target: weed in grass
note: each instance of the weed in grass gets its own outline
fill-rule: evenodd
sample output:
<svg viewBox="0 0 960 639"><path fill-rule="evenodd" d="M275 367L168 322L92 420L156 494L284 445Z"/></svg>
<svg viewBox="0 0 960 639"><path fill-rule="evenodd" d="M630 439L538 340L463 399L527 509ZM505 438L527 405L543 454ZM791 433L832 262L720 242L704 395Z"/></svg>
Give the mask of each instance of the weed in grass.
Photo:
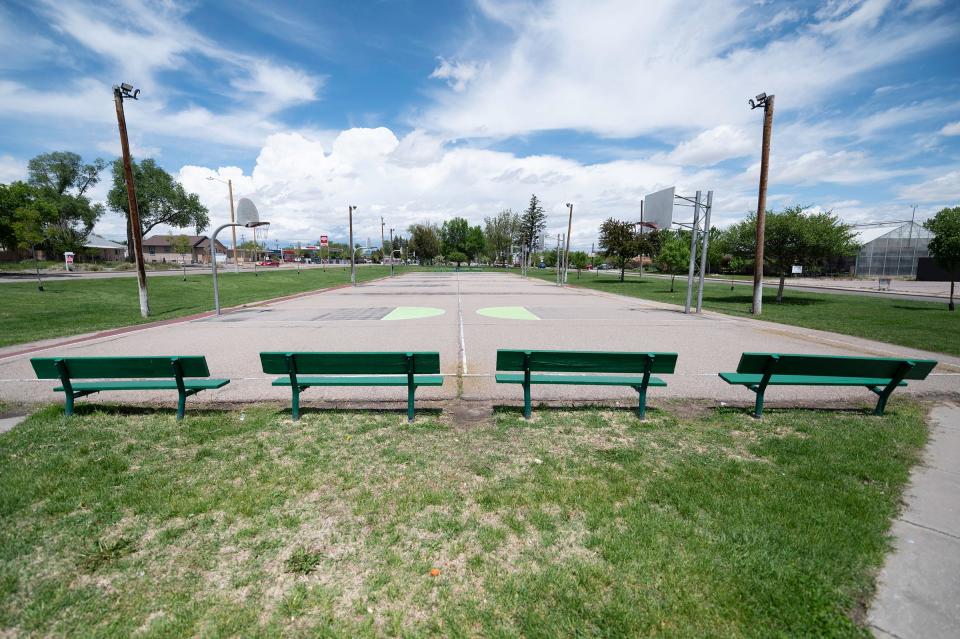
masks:
<svg viewBox="0 0 960 639"><path fill-rule="evenodd" d="M312 573L323 558L322 554L318 552L309 550L303 547L298 547L293 552L286 562L287 571L301 575L306 575Z"/></svg>
<svg viewBox="0 0 960 639"><path fill-rule="evenodd" d="M84 572L92 573L122 557L131 553L136 548L133 540L123 537L111 540L98 539L91 545L79 551L78 565Z"/></svg>

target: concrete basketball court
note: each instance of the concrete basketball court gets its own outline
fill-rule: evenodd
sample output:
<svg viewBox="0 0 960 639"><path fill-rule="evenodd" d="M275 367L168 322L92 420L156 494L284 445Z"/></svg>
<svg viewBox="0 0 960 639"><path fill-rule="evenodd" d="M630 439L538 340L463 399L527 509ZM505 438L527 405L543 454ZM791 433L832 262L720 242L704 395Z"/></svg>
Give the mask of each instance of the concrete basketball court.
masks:
<svg viewBox="0 0 960 639"><path fill-rule="evenodd" d="M497 348L668 351L679 352L677 374L664 376L670 386L650 390L649 402L654 408L660 398L690 398L752 406L753 394L742 387L728 386L715 373L735 370L742 351L759 351L933 358L941 362L932 377L894 393L893 404L900 393L939 394L960 392L960 359L847 336L715 314L685 315L675 307L583 289L558 287L546 281L496 273L416 272L257 307L237 310L217 318L210 317L95 338L68 345L42 345L28 353L0 357L0 399L13 402L62 402L63 396L51 390L56 383L36 380L28 360L33 356L151 355L206 354L212 376L232 379L228 386L190 398L187 407L208 402L290 401L289 389L269 386L274 377L260 372L259 351L440 351L444 387L418 389L417 399L475 401L519 405L522 391L518 385L497 385L493 378ZM865 388L772 387L767 394L768 405L795 403L812 406L826 401L857 405L873 404L876 397ZM403 388L350 388L311 388L302 395L304 405L344 402L372 406L402 405L406 394ZM533 389L534 401L636 403L636 393L629 388L538 386ZM155 402L175 406L175 392L113 392L79 399L78 406L90 402ZM23 344L8 351L27 349Z"/></svg>

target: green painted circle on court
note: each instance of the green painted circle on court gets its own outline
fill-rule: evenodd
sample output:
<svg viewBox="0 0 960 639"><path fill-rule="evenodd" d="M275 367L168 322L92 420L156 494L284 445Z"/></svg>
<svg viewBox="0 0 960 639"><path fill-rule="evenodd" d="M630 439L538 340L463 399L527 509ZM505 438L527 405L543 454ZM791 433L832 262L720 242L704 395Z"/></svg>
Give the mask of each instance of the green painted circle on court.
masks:
<svg viewBox="0 0 960 639"><path fill-rule="evenodd" d="M445 313L443 309L431 307L411 307L401 306L395 308L381 319L387 321L400 320L419 319L437 316L441 315Z"/></svg>
<svg viewBox="0 0 960 639"><path fill-rule="evenodd" d="M488 307L477 310L477 314L488 317L500 319L523 320L539 320L540 318L524 307L520 306L508 306L506 307Z"/></svg>

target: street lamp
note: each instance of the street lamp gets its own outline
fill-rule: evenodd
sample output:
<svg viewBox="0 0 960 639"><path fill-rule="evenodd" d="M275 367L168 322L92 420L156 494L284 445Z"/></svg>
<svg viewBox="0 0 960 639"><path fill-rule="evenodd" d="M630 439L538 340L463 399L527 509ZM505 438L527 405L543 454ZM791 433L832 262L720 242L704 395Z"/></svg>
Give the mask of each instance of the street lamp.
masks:
<svg viewBox="0 0 960 639"><path fill-rule="evenodd" d="M767 182L774 103L774 96L763 93L756 96L756 102L752 99L748 100L751 110L762 107L764 111L764 116L761 159L756 225L756 240L752 315L760 315L762 310L762 286L764 251L765 223L765 215Z"/></svg>
<svg viewBox="0 0 960 639"><path fill-rule="evenodd" d="M234 197L232 187L232 179L228 179L225 183L222 179L211 176L205 178L210 181L215 181L227 184L228 186L230 206L230 217L231 223L235 222ZM239 274L239 266L237 250L236 227L232 227L232 247L235 266L235 272Z"/></svg>
<svg viewBox="0 0 960 639"><path fill-rule="evenodd" d="M348 207L349 225L349 243L351 266L351 282L352 286L356 287L355 251L353 237L352 217L353 211L357 209L357 205L351 205Z"/></svg>
<svg viewBox="0 0 960 639"><path fill-rule="evenodd" d="M256 207L248 200L244 200L251 205L242 207L236 217L241 221L224 224L217 228L212 234L209 247L210 251L212 270L212 277L214 293L215 315L220 316L221 314L218 284L218 273L216 255L216 237L224 228L231 227L243 226L247 228L255 228L259 226L269 225L269 222L261 222Z"/></svg>
<svg viewBox="0 0 960 639"><path fill-rule="evenodd" d="M113 87L114 96L123 160L124 173L127 190L128 200L129 216L138 283L140 309L142 317L146 318L150 314L146 279L142 251L142 232L139 217L132 166L123 105L124 99L132 99L137 100L140 90L127 83Z"/></svg>

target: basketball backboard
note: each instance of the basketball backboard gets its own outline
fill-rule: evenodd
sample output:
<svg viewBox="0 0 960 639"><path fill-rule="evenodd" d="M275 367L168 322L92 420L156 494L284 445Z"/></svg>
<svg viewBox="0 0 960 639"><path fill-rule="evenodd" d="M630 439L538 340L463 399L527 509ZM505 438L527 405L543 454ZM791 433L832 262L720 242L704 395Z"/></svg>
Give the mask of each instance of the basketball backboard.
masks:
<svg viewBox="0 0 960 639"><path fill-rule="evenodd" d="M673 222L673 218L675 187L670 187L645 196L643 202L643 223L658 229L669 229Z"/></svg>
<svg viewBox="0 0 960 639"><path fill-rule="evenodd" d="M256 206L249 198L241 198L238 203L236 211L236 217L237 223L241 224L247 227L254 227L269 224L268 222L261 222L259 219L259 214Z"/></svg>

